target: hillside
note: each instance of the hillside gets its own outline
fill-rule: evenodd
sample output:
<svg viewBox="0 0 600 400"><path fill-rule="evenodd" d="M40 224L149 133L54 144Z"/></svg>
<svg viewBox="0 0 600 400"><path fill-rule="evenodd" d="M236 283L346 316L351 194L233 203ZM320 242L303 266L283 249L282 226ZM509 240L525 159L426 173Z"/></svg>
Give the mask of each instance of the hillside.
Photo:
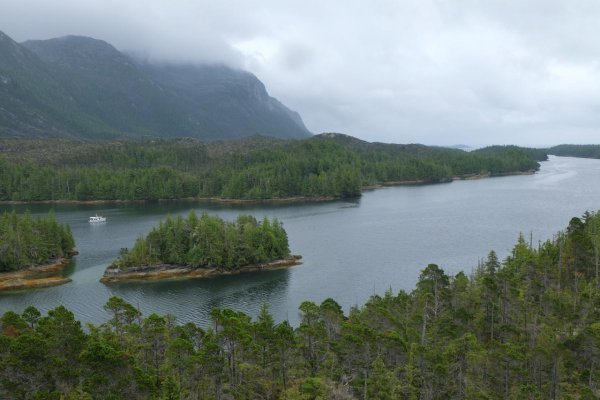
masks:
<svg viewBox="0 0 600 400"><path fill-rule="evenodd" d="M39 138L48 137L63 137L99 139L142 136L173 137L193 137L205 139L231 139L257 134L286 138L306 137L310 135L299 115L268 95L265 87L254 75L221 65L156 65L136 60L103 41L85 37L71 36L47 40L27 41L19 45L0 31L0 136Z"/></svg>
<svg viewBox="0 0 600 400"><path fill-rule="evenodd" d="M571 157L588 158L593 158L597 159L600 158L600 145L594 144L581 145L561 144L547 149L548 154L559 156Z"/></svg>
<svg viewBox="0 0 600 400"><path fill-rule="evenodd" d="M96 137L113 136L114 132L100 120L85 113L67 91L53 75L46 64L28 50L0 32L0 136L35 137L73 137L80 131L80 136L89 135Z"/></svg>
<svg viewBox="0 0 600 400"><path fill-rule="evenodd" d="M250 73L220 65L179 65L169 64L155 65L138 61L139 68L177 98L180 107L188 117L197 122L197 128L211 132L223 139L241 137L238 133L242 126L244 134L261 134L270 136L296 138L306 137L308 133L299 114L289 109L276 99L269 96L263 83Z"/></svg>
<svg viewBox="0 0 600 400"><path fill-rule="evenodd" d="M490 155L515 152L515 153L520 153L525 152L533 159L537 161L544 161L548 160L548 149L531 148L514 146L514 145L497 145L493 146L490 146L474 150L472 152L483 155Z"/></svg>
<svg viewBox="0 0 600 400"><path fill-rule="evenodd" d="M0 140L0 201L97 200L142 200L196 198L210 198L214 200L323 200L360 195L363 188L382 185L448 182L459 177L490 176L529 172L537 169L539 165L531 154L518 148L499 148L488 154L414 144L369 143L349 136L337 134L324 134L301 140L285 140L256 136L236 140L206 142L190 139L101 142L86 142L66 140Z"/></svg>

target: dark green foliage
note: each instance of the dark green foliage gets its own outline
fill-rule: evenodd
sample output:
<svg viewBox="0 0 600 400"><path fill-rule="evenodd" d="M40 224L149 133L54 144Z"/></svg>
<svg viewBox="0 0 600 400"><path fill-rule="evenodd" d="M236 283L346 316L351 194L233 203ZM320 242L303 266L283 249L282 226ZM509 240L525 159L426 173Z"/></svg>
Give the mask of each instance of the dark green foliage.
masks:
<svg viewBox="0 0 600 400"><path fill-rule="evenodd" d="M205 330L191 323L177 326L171 316L150 315L143 320L136 309L121 299L112 297L104 308L111 313L109 322L83 331L71 313L61 306L41 318L38 311L30 307L21 315L8 311L0 320L0 397L8 399L52 398L83 399L495 399L591 399L600 397L600 285L597 267L600 227L600 213L587 213L581 218L573 218L565 231L533 248L521 235L509 256L502 263L493 251L469 278L462 272L450 277L438 265L430 264L422 272L414 291L375 295L361 308L352 308L347 316L332 298L318 305L309 301L300 304L300 325L294 329L286 322L276 323L264 305L254 321L246 314L229 309L214 309L210 314L212 322Z"/></svg>
<svg viewBox="0 0 600 400"><path fill-rule="evenodd" d="M6 212L0 215L0 272L14 271L32 266L44 264L52 260L63 257L73 250L75 244L69 226L58 223L52 213L43 218L32 218L29 213L17 214L14 211L10 213Z"/></svg>
<svg viewBox="0 0 600 400"><path fill-rule="evenodd" d="M173 218L169 217L155 228L144 238L139 238L131 249L122 249L120 256L112 265L125 269L141 266L162 264L191 266L195 268L204 267L224 267L230 269L247 265L262 263L284 258L289 255L289 251L287 234L278 220L265 218L259 222L253 217L248 215L240 215L235 222L228 222L218 217L204 213L199 219L192 210L186 219L179 217Z"/></svg>
<svg viewBox="0 0 600 400"><path fill-rule="evenodd" d="M525 153L531 158L537 161L544 161L548 160L548 149L528 148L511 145L506 145L504 146L491 146L475 150L472 152L475 153L489 155L502 155L503 157L507 157L507 155L518 158L522 156L523 153Z"/></svg>
<svg viewBox="0 0 600 400"><path fill-rule="evenodd" d="M193 140L157 140L134 142L97 143L65 141L36 141L8 140L0 141L0 201L75 200L131 200L174 199L192 197L212 197L234 199L271 199L301 196L312 198L325 197L339 198L360 195L363 187L386 183L432 183L449 181L455 177L465 177L481 174L501 175L514 172L535 170L539 166L527 151L516 148L499 148L491 154L469 153L459 150L423 146L370 143L339 134L324 134L307 140L287 141L257 137L229 142L201 142Z"/></svg>
<svg viewBox="0 0 600 400"><path fill-rule="evenodd" d="M575 157L588 158L593 158L597 159L600 158L600 145L595 144L583 145L572 145L564 144L556 146L547 149L548 154L559 156Z"/></svg>

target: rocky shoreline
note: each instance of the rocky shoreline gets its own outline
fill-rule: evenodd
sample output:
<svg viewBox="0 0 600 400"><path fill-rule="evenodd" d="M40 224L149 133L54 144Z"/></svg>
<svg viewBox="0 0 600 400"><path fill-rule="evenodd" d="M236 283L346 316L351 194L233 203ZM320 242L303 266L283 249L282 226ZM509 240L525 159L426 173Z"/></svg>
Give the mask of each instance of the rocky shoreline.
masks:
<svg viewBox="0 0 600 400"><path fill-rule="evenodd" d="M530 170L526 171L518 171L492 174L492 173L471 174L454 176L451 178L445 178L437 181L425 180L415 180L393 181L385 181L368 186L365 186L361 189L364 191L396 186L414 186L449 183L460 180L472 180L508 176L530 175L535 174L536 170Z"/></svg>
<svg viewBox="0 0 600 400"><path fill-rule="evenodd" d="M514 176L527 175L531 175L535 174L536 170L532 170L522 171L518 171L499 173L494 173L474 174L463 175L459 176L455 176L452 180L473 180L480 179L497 177Z"/></svg>
<svg viewBox="0 0 600 400"><path fill-rule="evenodd" d="M33 266L22 270L11 272L6 272L0 273L0 291L7 291L48 287L55 286L71 282L71 279L60 275L64 269L70 262L72 257L79 253L74 250L65 257L57 259L48 264L37 266Z"/></svg>
<svg viewBox="0 0 600 400"><path fill-rule="evenodd" d="M232 270L218 267L210 268L193 268L188 266L164 264L149 266L143 266L137 267L124 271L118 268L109 266L100 280L103 284L128 281L190 279L208 278L227 275L232 275L249 272L277 270L287 268L301 264L301 255L291 255L285 258L266 263L243 266Z"/></svg>

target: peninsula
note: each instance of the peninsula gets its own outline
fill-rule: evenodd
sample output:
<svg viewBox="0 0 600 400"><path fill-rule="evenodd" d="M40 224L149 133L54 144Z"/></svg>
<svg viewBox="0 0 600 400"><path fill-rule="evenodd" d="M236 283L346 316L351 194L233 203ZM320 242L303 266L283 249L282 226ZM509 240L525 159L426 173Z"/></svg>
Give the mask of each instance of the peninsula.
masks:
<svg viewBox="0 0 600 400"><path fill-rule="evenodd" d="M192 278L202 278L256 271L286 268L300 263L300 256L290 254L287 235L280 222L276 219L270 220L266 217L260 221L250 215L241 215L233 222L228 222L218 217L204 213L199 217L192 211L185 219L180 216L174 218L170 217L163 221L145 237L138 238L132 249L122 248L118 257L106 270L100 282L107 283L129 280L154 280Z"/></svg>
<svg viewBox="0 0 600 400"><path fill-rule="evenodd" d="M230 141L209 142L190 139L173 139L123 140L111 142L85 142L59 139L35 140L0 139L0 203L135 202L192 199L222 203L285 203L330 200L360 196L363 191L374 187L403 184L428 184L450 182L455 178L530 173L540 168L538 161L547 159L544 151L510 146L495 146L470 152L454 149L420 145L372 143L342 134L327 133L300 140L286 140L257 136Z"/></svg>
<svg viewBox="0 0 600 400"><path fill-rule="evenodd" d="M69 226L58 223L52 213L42 218L32 218L29 213L21 214L13 212L0 214L0 291L56 286L70 281L70 279L63 276L62 271L69 263L72 256L76 255L74 240Z"/></svg>

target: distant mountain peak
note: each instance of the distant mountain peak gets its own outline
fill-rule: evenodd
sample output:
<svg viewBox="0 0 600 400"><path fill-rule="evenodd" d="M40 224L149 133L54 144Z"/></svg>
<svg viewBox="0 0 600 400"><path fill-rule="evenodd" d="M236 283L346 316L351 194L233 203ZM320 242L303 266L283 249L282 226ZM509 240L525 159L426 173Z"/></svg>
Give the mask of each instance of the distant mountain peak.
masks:
<svg viewBox="0 0 600 400"><path fill-rule="evenodd" d="M2 33L0 37L0 88L10 86L11 90L0 91L0 135L32 136L107 137L123 136L194 137L204 139L228 139L257 134L286 138L297 138L311 136L300 116L269 95L263 83L251 73L216 64L193 65L155 64L137 60L121 52L105 41L85 36L70 35L46 40L31 40L18 44Z"/></svg>
<svg viewBox="0 0 600 400"><path fill-rule="evenodd" d="M19 52L17 53L22 53L22 49L21 46L10 37L4 33L5 32L0 31L0 45L5 46L11 46L12 51Z"/></svg>
<svg viewBox="0 0 600 400"><path fill-rule="evenodd" d="M66 44L74 46L82 47L87 46L94 46L106 48L109 48L115 51L119 51L107 42L103 40L91 37L79 35L66 35L60 37L48 39L34 40L28 40L20 44L27 45L33 43L45 43L46 45L53 44L59 44L63 46Z"/></svg>
<svg viewBox="0 0 600 400"><path fill-rule="evenodd" d="M60 62L71 63L76 62L83 63L96 62L101 59L112 58L124 60L128 58L114 47L105 41L84 36L69 35L62 37L44 40L31 40L21 43L22 45L35 53L46 62Z"/></svg>

